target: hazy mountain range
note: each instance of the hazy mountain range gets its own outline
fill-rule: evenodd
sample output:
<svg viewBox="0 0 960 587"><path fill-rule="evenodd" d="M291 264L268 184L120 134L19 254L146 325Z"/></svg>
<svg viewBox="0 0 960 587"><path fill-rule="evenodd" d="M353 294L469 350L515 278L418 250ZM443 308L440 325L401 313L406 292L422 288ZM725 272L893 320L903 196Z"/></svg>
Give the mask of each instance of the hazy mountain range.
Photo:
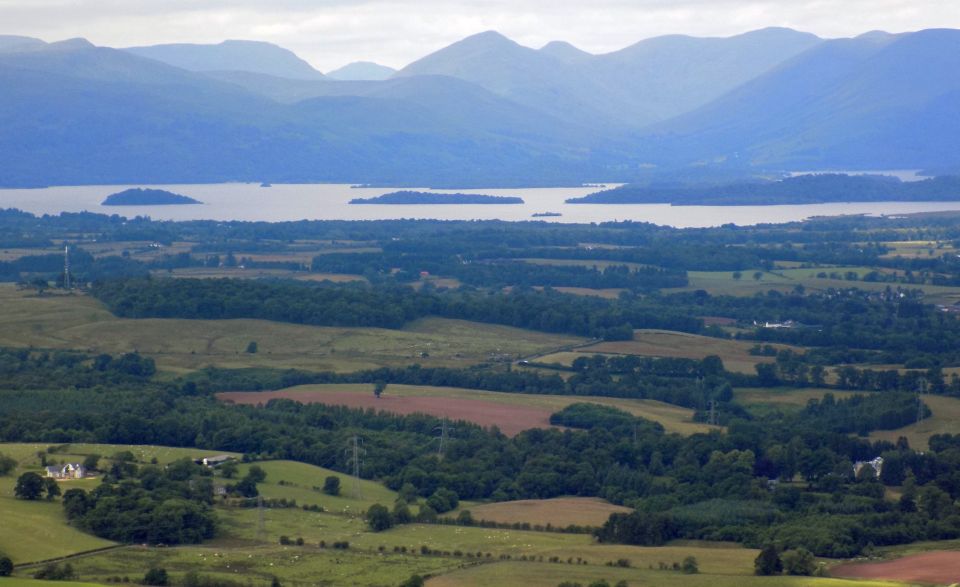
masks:
<svg viewBox="0 0 960 587"><path fill-rule="evenodd" d="M803 169L960 169L960 30L930 30L898 35L871 33L851 39L826 40L790 29L765 29L728 38L663 37L648 39L616 52L596 56L559 41L533 50L492 31L472 36L397 70L361 61L324 75L286 49L261 42L229 41L214 45L177 44L119 49L96 47L80 38L52 44L25 37L0 35L0 157L0 185L229 181L321 181L439 185L559 184L586 181L629 181L651 176L740 175Z"/></svg>

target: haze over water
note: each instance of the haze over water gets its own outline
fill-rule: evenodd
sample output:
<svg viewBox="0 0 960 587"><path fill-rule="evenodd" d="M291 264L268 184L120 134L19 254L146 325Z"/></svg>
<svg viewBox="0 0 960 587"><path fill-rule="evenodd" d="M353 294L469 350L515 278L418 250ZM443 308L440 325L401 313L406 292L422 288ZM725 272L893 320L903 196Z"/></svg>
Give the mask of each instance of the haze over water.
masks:
<svg viewBox="0 0 960 587"><path fill-rule="evenodd" d="M540 221L571 223L589 223L632 220L684 228L716 226L729 223L741 225L790 222L812 217L855 214L892 215L923 212L960 210L960 202L876 202L757 206L673 206L662 204L613 205L607 204L565 204L564 200L599 191L595 187L450 190L420 190L444 193L475 193L522 197L526 203L519 205L350 205L350 199L372 197L395 191L399 188L352 188L346 184L276 184L268 189L255 184L234 183L149 186L189 196L205 203L201 205L146 206L100 206L101 202L109 195L130 187L147 187L142 185L72 186L31 189L0 189L0 208L15 208L36 214L85 211L130 217L147 216L157 220L195 220L199 219L257 221L414 219ZM560 212L560 217L532 218L533 213Z"/></svg>

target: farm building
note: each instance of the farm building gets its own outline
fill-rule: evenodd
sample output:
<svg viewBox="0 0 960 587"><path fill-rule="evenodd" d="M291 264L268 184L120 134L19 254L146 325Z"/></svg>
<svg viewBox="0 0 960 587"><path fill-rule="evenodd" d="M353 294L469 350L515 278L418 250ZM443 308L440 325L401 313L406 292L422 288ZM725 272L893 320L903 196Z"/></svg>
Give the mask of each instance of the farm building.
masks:
<svg viewBox="0 0 960 587"><path fill-rule="evenodd" d="M45 470L47 477L58 479L80 479L85 477L87 472L81 463L67 463L61 465L51 466L47 466Z"/></svg>
<svg viewBox="0 0 960 587"><path fill-rule="evenodd" d="M882 470L884 459L879 456L869 461L858 461L853 465L853 469L855 476L859 476L864 467L869 466L874 470L876 476L879 477Z"/></svg>
<svg viewBox="0 0 960 587"><path fill-rule="evenodd" d="M234 460L234 457L230 455L215 455L217 456L205 457L195 460L195 463L203 465L211 468L216 467L228 461Z"/></svg>

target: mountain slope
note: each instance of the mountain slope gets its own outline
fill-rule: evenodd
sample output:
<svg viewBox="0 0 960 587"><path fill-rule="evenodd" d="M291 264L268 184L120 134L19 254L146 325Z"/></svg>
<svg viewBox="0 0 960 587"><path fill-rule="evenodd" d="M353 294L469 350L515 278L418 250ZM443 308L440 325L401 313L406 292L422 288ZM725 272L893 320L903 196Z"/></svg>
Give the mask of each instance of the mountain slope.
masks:
<svg viewBox="0 0 960 587"><path fill-rule="evenodd" d="M171 44L126 48L130 53L191 71L246 71L296 79L322 79L324 75L290 51L269 43L238 40L228 40L218 44Z"/></svg>
<svg viewBox="0 0 960 587"><path fill-rule="evenodd" d="M342 67L327 73L327 77L337 80L352 81L381 81L387 79L397 72L395 69L372 62L358 61L346 65Z"/></svg>
<svg viewBox="0 0 960 587"><path fill-rule="evenodd" d="M768 28L727 38L701 38L673 35L648 39L616 52L599 56L587 65L610 83L617 83L625 92L635 97L639 115L644 123L666 120L705 105L784 62L818 45L823 41L814 35L781 28Z"/></svg>
<svg viewBox="0 0 960 587"><path fill-rule="evenodd" d="M457 80L425 78L387 82L318 82L322 84L366 85L366 95L326 95L284 104L212 76L190 72L118 50L82 46L69 50L0 55L0 99L0 185L201 182L219 181L416 182L449 183L478 181L527 183L546 178L596 176L593 158L608 159L568 125Z"/></svg>
<svg viewBox="0 0 960 587"><path fill-rule="evenodd" d="M43 41L35 38L15 35L0 35L0 52L11 52L37 49L47 44Z"/></svg>
<svg viewBox="0 0 960 587"><path fill-rule="evenodd" d="M701 38L672 36L649 39L617 52L594 56L563 42L550 43L538 51L523 47L495 32L474 35L417 61L398 72L397 76L442 75L457 77L477 84L519 103L596 125L641 127L679 115L706 104L738 86L821 42L816 36L787 29L766 29L728 38Z"/></svg>
<svg viewBox="0 0 960 587"><path fill-rule="evenodd" d="M618 95L616 88L602 86L600 82L578 72L573 66L545 53L522 46L494 31L488 31L464 39L419 60L400 70L394 77L430 75L455 77L475 84L515 102L582 124L612 126L617 123L619 105L627 97Z"/></svg>
<svg viewBox="0 0 960 587"><path fill-rule="evenodd" d="M645 140L650 156L675 161L700 159L792 168L905 168L956 163L960 157L960 77L950 72L960 71L960 30L929 30L905 35L867 35L853 39L831 40L732 92L704 108L657 127Z"/></svg>

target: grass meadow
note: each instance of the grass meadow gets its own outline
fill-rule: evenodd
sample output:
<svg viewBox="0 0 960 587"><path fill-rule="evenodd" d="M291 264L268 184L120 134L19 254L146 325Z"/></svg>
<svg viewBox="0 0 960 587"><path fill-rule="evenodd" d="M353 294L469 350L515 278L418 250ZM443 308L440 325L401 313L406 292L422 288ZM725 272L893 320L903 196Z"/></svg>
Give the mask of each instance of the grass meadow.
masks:
<svg viewBox="0 0 960 587"><path fill-rule="evenodd" d="M427 366L466 366L489 360L491 355L526 356L582 342L578 337L548 334L508 327L437 318L427 318L413 322L403 329L318 327L248 319L229 320L121 319L110 314L97 300L85 295L47 295L39 297L32 293L19 291L12 285L0 285L0 346L82 350L115 354L136 351L155 359L160 369L182 373L212 365L225 368L268 367L341 372L418 363ZM257 341L259 351L254 354L243 352L250 341Z"/></svg>

